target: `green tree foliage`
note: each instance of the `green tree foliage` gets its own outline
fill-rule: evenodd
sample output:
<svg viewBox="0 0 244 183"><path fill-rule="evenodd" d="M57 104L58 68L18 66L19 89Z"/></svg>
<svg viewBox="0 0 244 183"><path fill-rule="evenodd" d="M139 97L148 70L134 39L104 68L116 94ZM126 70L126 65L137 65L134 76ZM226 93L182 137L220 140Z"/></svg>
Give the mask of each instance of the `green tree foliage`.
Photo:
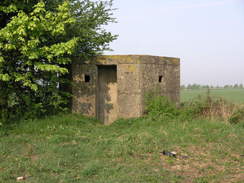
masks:
<svg viewBox="0 0 244 183"><path fill-rule="evenodd" d="M0 121L8 121L23 118L37 117L52 114L66 109L68 92L59 89L68 81L66 76L70 71L69 69L72 62L72 57L79 57L83 60L95 55L108 48L108 43L117 38L103 29L103 26L110 22L114 21L111 17L111 2L95 2L88 0L79 1L77 0L68 1L58 0L41 1L35 0L31 1L25 0L5 0L0 2Z"/></svg>
<svg viewBox="0 0 244 183"><path fill-rule="evenodd" d="M104 25L107 25L112 22L115 22L115 20L112 13L114 9L112 9L112 1L98 1L96 2L88 0L73 0L71 4L72 4L71 8L72 16L76 18L76 22L67 28L69 33L67 37L79 37L77 47L74 56L79 56L84 60L98 54L100 54L105 50L109 50L109 43L117 38L117 36L112 34L104 29Z"/></svg>

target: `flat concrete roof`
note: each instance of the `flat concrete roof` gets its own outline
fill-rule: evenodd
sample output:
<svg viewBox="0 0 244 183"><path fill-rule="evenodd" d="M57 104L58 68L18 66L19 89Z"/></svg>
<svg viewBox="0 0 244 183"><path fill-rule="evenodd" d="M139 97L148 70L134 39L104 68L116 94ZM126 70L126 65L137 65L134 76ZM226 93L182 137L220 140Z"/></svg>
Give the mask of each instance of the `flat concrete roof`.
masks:
<svg viewBox="0 0 244 183"><path fill-rule="evenodd" d="M108 65L127 64L168 64L178 65L180 64L180 60L179 58L169 57L158 56L144 55L101 55L103 56L98 56L91 60L84 63L89 64Z"/></svg>

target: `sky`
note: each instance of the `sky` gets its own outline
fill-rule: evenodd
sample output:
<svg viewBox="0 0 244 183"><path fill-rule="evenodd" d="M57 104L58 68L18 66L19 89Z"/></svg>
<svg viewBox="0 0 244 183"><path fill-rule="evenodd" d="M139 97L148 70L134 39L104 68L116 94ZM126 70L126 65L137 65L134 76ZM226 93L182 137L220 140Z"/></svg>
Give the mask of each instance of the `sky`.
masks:
<svg viewBox="0 0 244 183"><path fill-rule="evenodd" d="M107 26L107 30L119 35L118 39L109 45L113 51L104 52L107 54L132 54L149 55L177 57L181 59L181 84L190 84L195 83L200 84L217 85L222 86L228 84L244 84L244 0L114 0L114 15L118 23L112 24Z"/></svg>

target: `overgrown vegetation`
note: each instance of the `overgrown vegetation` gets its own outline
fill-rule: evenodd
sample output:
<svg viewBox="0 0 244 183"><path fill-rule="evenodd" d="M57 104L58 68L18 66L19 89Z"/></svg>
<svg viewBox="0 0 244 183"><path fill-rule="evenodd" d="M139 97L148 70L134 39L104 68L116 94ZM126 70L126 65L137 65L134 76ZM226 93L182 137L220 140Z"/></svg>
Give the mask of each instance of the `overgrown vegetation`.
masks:
<svg viewBox="0 0 244 183"><path fill-rule="evenodd" d="M95 2L90 0L35 0L31 1L21 0L1 0L0 3L0 124L22 119L26 119L50 115L67 110L67 106L70 93L69 89L71 80L69 76L72 62L74 57L79 57L77 60L81 62L93 56L101 53L101 51L108 49L108 44L117 37L106 31L103 27L109 23L115 21L112 17L111 1L99 1Z"/></svg>
<svg viewBox="0 0 244 183"><path fill-rule="evenodd" d="M218 97L212 97L209 95L203 96L199 96L193 100L181 103L181 107L177 107L173 104L166 98L161 96L156 96L148 95L146 100L147 106L146 110L148 115L151 119L157 119L155 120L162 119L160 120L169 119L176 119L176 118L184 120L200 119L213 120L217 120L225 122L234 123L244 122L244 109L242 105L232 103L222 98Z"/></svg>
<svg viewBox="0 0 244 183"><path fill-rule="evenodd" d="M181 113L181 110L176 108L175 104L174 104L167 99L167 98L162 96L158 96L153 93L148 93L145 97L146 108L146 112L145 112L152 120L156 120L161 119L161 120L168 119L174 119L178 117Z"/></svg>

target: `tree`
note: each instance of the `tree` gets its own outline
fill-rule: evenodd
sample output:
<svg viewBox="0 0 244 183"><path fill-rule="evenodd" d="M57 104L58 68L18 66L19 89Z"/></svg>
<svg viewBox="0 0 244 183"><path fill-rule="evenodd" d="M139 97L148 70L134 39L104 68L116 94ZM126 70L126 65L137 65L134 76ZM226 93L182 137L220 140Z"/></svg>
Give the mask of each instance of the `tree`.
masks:
<svg viewBox="0 0 244 183"><path fill-rule="evenodd" d="M108 32L104 29L104 25L107 25L108 23L115 22L115 18L112 18L112 13L114 9L112 9L112 0L106 1L99 1L95 2L88 0L73 0L71 4L72 11L72 16L75 17L76 21L75 23L68 27L68 38L73 37L79 37L77 46L75 54L72 56L77 56L82 57L83 60L91 57L95 55L100 54L105 50L109 49L109 43L117 38L117 37Z"/></svg>
<svg viewBox="0 0 244 183"><path fill-rule="evenodd" d="M28 118L41 116L55 113L65 109L67 101L68 92L60 89L67 80L66 76L70 71L69 69L72 62L72 57L80 56L83 60L95 55L108 48L108 43L117 38L110 33L105 31L102 26L115 20L111 17L111 1L107 2L95 2L88 0L79 1L77 0L66 1L60 0L33 1L21 0L5 0L0 2L0 105L0 113L2 121L7 121L17 119L24 117Z"/></svg>

